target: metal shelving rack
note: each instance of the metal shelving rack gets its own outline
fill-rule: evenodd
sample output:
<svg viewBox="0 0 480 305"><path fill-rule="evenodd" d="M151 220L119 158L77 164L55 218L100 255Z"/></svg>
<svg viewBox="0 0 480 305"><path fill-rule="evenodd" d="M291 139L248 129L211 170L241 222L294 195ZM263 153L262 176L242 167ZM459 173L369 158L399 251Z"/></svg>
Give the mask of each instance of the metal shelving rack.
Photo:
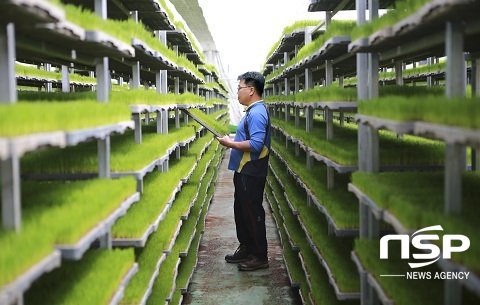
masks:
<svg viewBox="0 0 480 305"><path fill-rule="evenodd" d="M89 71L95 71L97 82L97 102L108 102L112 74L121 77L130 77L134 88L139 88L141 81L155 83L159 93L188 91L200 94L199 85L206 82L192 72L169 61L159 52L152 49L140 40L133 38L130 45L100 31L88 31L66 20L66 15L62 7L45 0L5 0L0 5L1 17L0 26L0 84L0 103L15 104L18 100L15 72L15 60L31 64L46 64L62 67L62 92L69 92L68 69L73 66ZM168 133L169 112L174 112L176 127L180 127L180 117L177 105L150 106L132 105L130 109L132 114L132 121L65 132L61 130L39 134L35 133L14 137L0 136L0 167L2 187L2 223L5 230L21 230L20 159L25 153L34 152L45 147L60 147L75 146L86 141L97 140L98 152L98 174L94 175L103 178L117 178L123 175L137 175L137 190L114 211L73 245L57 245L52 252L24 273L0 289L0 304L22 304L24 294L33 282L41 278L43 274L61 266L62 259L79 260L95 241L99 241L100 248L112 248L111 228L118 218L123 216L134 203L140 199L140 194L143 190L143 178L151 170L151 166L134 173L110 173L110 136L123 133L128 129L134 129L136 143L141 144L141 115L145 114L148 123L150 113L156 113L157 133L162 134ZM204 64L184 31L175 28L157 1L121 1L93 0L75 1L89 6L104 19L117 15L120 19L133 18L143 23L168 45L178 52L185 53L195 65ZM123 280L111 303L116 304L122 299L123 292L138 268L136 264ZM164 171L168 171L168 155L152 162L154 168ZM201 129L191 140L176 144L169 153L175 152L180 158L180 147L186 146L202 133ZM210 81L219 81L214 72L204 70L202 75ZM204 93L205 98L225 98L220 91ZM215 105L215 110L221 110L224 106ZM180 181L185 184L188 177ZM159 260L157 272L161 264Z"/></svg>
<svg viewBox="0 0 480 305"><path fill-rule="evenodd" d="M326 60L338 65L338 73L333 76L339 78L339 85L343 86L343 76L357 75L356 86L359 100L378 98L379 84L387 82L402 86L408 82L427 81L427 86L433 86L435 79L445 80L446 97L464 97L468 77L472 86L472 94L477 96L480 91L480 76L479 43L480 28L476 12L480 7L480 2L475 0L431 0L412 15L387 28L380 30L366 38L351 41L349 37L331 39L313 55L286 69L278 76L271 80L273 87L267 91L268 95L297 93L302 85L304 92L312 88L312 80L323 79L324 85L329 86L331 77ZM380 166L379 153L379 130L387 130L400 135L408 134L444 142L446 146L445 165L445 184L443 190L445 197L444 209L446 215L457 215L462 209L461 175L466 169L478 170L479 130L418 121L403 122L357 114L354 119L358 124L358 166L350 168L345 172L362 171L366 172L397 171L399 166ZM382 221L400 234L412 234L393 213L380 207L352 183L347 188L358 197L360 218L358 235L362 238L378 239ZM340 0L336 1L312 0L308 11L326 11L327 23L338 11L358 9L357 27L366 22L366 12L369 7L370 21L378 17L378 9L392 8L396 1L370 0ZM359 257L352 251L352 258L357 265L362 283L359 299L362 304L395 304L394 300L375 279L373 275L363 268ZM302 108L306 118L305 131L313 132L314 111L328 109L327 105L320 106L313 102L312 107L306 104L290 102L276 102L270 104L270 113L287 122L291 120L292 108L297 128ZM478 298L480 294L478 275L474 273L469 280L461 283L457 281L445 283L444 294L444 304L461 304L462 289L467 288ZM435 74L419 75L404 78L402 71L407 63L416 63L426 59L428 65L433 64L433 58L447 56L446 70ZM287 148L290 141L295 145L297 155L301 148L306 151L308 165L312 157L327 163L332 161L314 153L301 140L291 136L279 126L274 129L285 138ZM263 74L267 75L288 61L287 55L275 54L270 57ZM466 267L441 258L436 265L444 271L473 271ZM396 77L382 82L379 78L379 69L395 67ZM472 155L472 167L466 165L466 146L471 147ZM332 115L326 111L323 115L328 127ZM438 169L430 166L419 166L419 169ZM355 112L357 103L347 103L356 107L348 111ZM466 59L472 62L471 67L466 67ZM331 139L329 131L333 129L327 127L327 137ZM293 176L297 178L294 169L289 169ZM338 171L342 168L330 163ZM294 214L299 212L290 206ZM333 107L342 105L332 102ZM306 183L298 182L301 188ZM281 47L290 46L284 42ZM296 82L292 86L291 78ZM340 115L341 122L344 117Z"/></svg>
<svg viewBox="0 0 480 305"><path fill-rule="evenodd" d="M466 85L466 62L465 52L469 52L472 60L472 74L476 77L476 72L478 45L475 41L480 33L474 12L480 7L480 1L440 1L434 0L427 3L417 12L389 27L380 30L366 38L359 39L349 44L349 50L364 59L363 66L358 65L358 78L368 79L368 83L357 83L359 100L378 97L378 67L384 62L396 62L397 67L404 61L424 59L433 56L447 56L447 68L445 73L447 97L464 97ZM438 139L446 144L444 192L445 196L444 209L446 214L459 214L462 208L461 176L466 169L466 145L478 146L476 138L477 130L424 122L396 122L380 118L357 115L356 119L359 125L359 171L379 172L378 139L378 129L386 129L400 134L408 133L423 137ZM361 218L360 238L378 238L379 221L384 221L391 224L397 233L412 234L404 229L402 224L391 214L378 208L375 203L352 184L348 188L359 197ZM362 304L373 304L378 297L385 305L387 301L381 287L366 270L362 273ZM478 283L478 278L474 275L473 280L464 282L456 281L445 282L445 304L461 304L461 285L468 287L479 296L480 286L471 284L474 282ZM364 20L366 1L362 1L358 19L360 24ZM464 266L446 268L439 264L443 270L462 270ZM472 82L473 92L478 92L478 84ZM368 4L378 8L378 2L370 2ZM474 149L471 154L476 158Z"/></svg>

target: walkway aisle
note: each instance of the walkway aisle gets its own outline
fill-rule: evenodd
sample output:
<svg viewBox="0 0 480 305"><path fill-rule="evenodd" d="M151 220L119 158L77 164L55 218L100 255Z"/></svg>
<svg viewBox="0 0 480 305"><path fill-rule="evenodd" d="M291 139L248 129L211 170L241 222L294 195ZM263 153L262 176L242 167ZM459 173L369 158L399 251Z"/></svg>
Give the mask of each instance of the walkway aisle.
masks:
<svg viewBox="0 0 480 305"><path fill-rule="evenodd" d="M229 264L224 259L225 254L233 252L238 245L236 237L233 213L233 173L227 169L230 150L227 150L225 158L222 162L217 180L213 199L206 217L205 230L200 245L197 268L195 272L187 294L184 299L184 304L222 305L231 304L239 305L268 304L274 305L281 304L301 304L298 292L290 288L288 278L282 256L282 250L274 221L268 203L264 202L264 207L266 211L266 221L270 268L251 272L238 271L237 264Z"/></svg>

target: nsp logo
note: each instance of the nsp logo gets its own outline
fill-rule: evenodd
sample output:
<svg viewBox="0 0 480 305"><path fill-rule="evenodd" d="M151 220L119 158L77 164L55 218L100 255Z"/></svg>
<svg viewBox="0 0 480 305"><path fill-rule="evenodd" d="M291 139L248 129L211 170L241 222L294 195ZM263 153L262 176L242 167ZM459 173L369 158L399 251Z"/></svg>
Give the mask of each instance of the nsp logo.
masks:
<svg viewBox="0 0 480 305"><path fill-rule="evenodd" d="M429 265L435 262L439 259L441 254L443 259L450 259L453 252L462 252L467 250L470 246L470 241L467 236L456 234L444 234L442 240L443 246L442 253L438 246L428 241L432 241L441 240L438 234L418 234L420 233L430 231L443 231L443 228L439 225L422 228L411 235L411 245L417 249L423 250L427 253L416 253L412 254L413 258L417 260L431 260L426 262L413 263L409 263L410 268L417 268ZM399 234L397 235L385 235L380 240L380 259L388 259L388 243L392 240L399 240L401 248L401 259L410 259L410 236L405 234ZM455 241L459 241L462 244L454 246L451 244Z"/></svg>

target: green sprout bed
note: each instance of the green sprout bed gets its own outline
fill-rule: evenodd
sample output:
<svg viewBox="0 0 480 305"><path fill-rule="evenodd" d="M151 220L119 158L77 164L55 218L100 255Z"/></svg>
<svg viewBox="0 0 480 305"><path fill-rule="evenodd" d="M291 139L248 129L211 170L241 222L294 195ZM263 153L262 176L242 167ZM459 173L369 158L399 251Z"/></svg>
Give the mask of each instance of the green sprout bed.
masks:
<svg viewBox="0 0 480 305"><path fill-rule="evenodd" d="M308 206L306 203L306 195L299 196L287 192L293 205L297 207L300 213L299 218L303 223L308 231L308 234L319 250L322 256L326 261L331 269L338 287L341 292L357 292L361 289L358 274L350 257L350 252L353 247L353 238L339 238L334 235L328 235L328 225L324 215L322 215L316 206L312 205ZM275 161L277 175L282 176L282 185L295 185L296 183L292 176L279 174L285 173L284 166ZM357 226L358 224L358 205L350 205L351 210L346 211L345 214L353 214L357 216ZM282 192L281 188L278 183L274 188L275 193Z"/></svg>
<svg viewBox="0 0 480 305"><path fill-rule="evenodd" d="M302 187L298 187L297 182L289 179L293 179L290 174L286 172L286 169L284 165L275 154L272 154L269 160L270 164L273 168L272 171L282 183L285 188L285 192L287 193L289 200L292 196L292 198L307 198L307 195L305 191ZM298 200L290 200L292 207L295 211L299 211ZM285 183L290 181L293 183Z"/></svg>
<svg viewBox="0 0 480 305"><path fill-rule="evenodd" d="M165 209L167 203L172 196L181 179L186 177L197 162L197 160L200 156L200 151L204 149L206 143L207 137L202 137L190 145L190 150L182 154L180 160L174 159L170 160L169 168L169 172L155 172L147 175L144 179L144 191L139 202L132 207L127 215L119 220L114 226L112 230L112 235L116 238L140 238L148 228L159 216L161 212ZM197 171L196 169L190 179L194 176Z"/></svg>
<svg viewBox="0 0 480 305"><path fill-rule="evenodd" d="M312 169L308 170L306 166L306 159L303 157L295 157L294 151L290 148L286 149L273 140L273 147L289 165L312 192L315 197L333 219L339 228L358 228L358 209L357 200L355 196L347 191L347 185L349 181L348 175L343 175L335 173L335 187L329 191L327 188L327 171L326 166L316 164ZM272 162L279 164L280 161L275 157L272 157ZM284 171L281 170L276 173L285 177ZM296 208L300 209L300 205Z"/></svg>
<svg viewBox="0 0 480 305"><path fill-rule="evenodd" d="M135 181L129 177L124 179L110 180L102 179L64 183L65 182L51 182L39 183L26 181L22 182L22 227L20 233L0 229L0 242L3 246L0 252L0 264L2 271L0 275L0 285L5 285L30 268L36 263L53 251L54 245L59 244L73 244L119 207L122 202L135 193Z"/></svg>
<svg viewBox="0 0 480 305"><path fill-rule="evenodd" d="M451 99L435 97L426 97L413 99L411 98L390 97L386 98L376 99L358 103L358 112L365 115L400 121L421 121L470 128L480 128L480 103L478 98L474 99Z"/></svg>
<svg viewBox="0 0 480 305"><path fill-rule="evenodd" d="M310 237L319 251L321 255L331 270L335 281L341 293L356 292L360 292L360 278L350 257L350 252L353 247L353 238L339 238L331 234L329 235L327 222L324 215L320 214L319 210L314 206L304 206L300 211L299 219L303 222Z"/></svg>
<svg viewBox="0 0 480 305"><path fill-rule="evenodd" d="M342 165L356 165L358 162L358 148L357 144L358 138L358 126L351 124L345 124L343 127L334 121L334 138L328 141L326 138L326 123L323 121L314 120L314 132L307 133L304 128L295 127L294 119L287 123L283 120L272 117L271 120L273 126L279 126L291 136L297 139L301 139L304 144L311 148L317 153L326 157ZM379 135L380 143L379 148L381 165L442 165L444 161L444 153L445 147L443 142L428 140L423 138L406 135L402 138L398 138L393 132L380 130ZM300 119L300 126L305 126L305 120L302 116Z"/></svg>
<svg viewBox="0 0 480 305"><path fill-rule="evenodd" d="M144 178L144 193L142 194L140 202L132 206L128 214L117 222L112 229L112 235L116 238L140 238L145 232L157 219L174 193L175 189L179 184L180 180L185 177L196 163L196 159L192 158L182 157L180 163L176 160L171 161L168 172L155 172L148 175Z"/></svg>
<svg viewBox="0 0 480 305"><path fill-rule="evenodd" d="M188 250L186 257L182 258L182 260L178 270L178 276L176 282L176 288L185 288L190 277L191 273L195 266L202 228L203 220L206 215L202 212L207 209L205 204L207 195L207 189L213 188L210 184L202 183L198 193L198 197L191 211L192 218L191 216L186 224L185 224L180 233L179 240L179 250L183 252L186 250L187 242L188 242L193 231L193 227L196 227L196 231L195 236ZM205 176L205 181L209 181L212 179L215 172L214 167L208 167L207 173ZM218 163L218 154L215 158Z"/></svg>
<svg viewBox="0 0 480 305"><path fill-rule="evenodd" d="M444 215L444 172L417 172L387 173L370 174L356 171L352 176L352 183L368 196L380 207L386 209L391 213L408 229L414 231L429 226L441 224L446 234L462 234L470 238L476 237L480 229L478 218L479 209L478 204L480 179L480 175L475 172L464 173L462 180L463 193L462 206L462 213L458 215ZM469 250L464 252L452 254L452 260L468 267L478 274L480 270L480 262L478 258L480 254L480 245L476 243L471 243Z"/></svg>
<svg viewBox="0 0 480 305"><path fill-rule="evenodd" d="M305 267L307 272L310 277L311 289L311 293L316 304L336 304L349 305L358 304L358 301L339 301L337 298L333 288L330 284L328 276L326 272L321 265L316 255L310 247L307 240L305 239L301 246L301 250L300 252L304 259Z"/></svg>
<svg viewBox="0 0 480 305"><path fill-rule="evenodd" d="M270 172L268 179L271 184L272 184L272 188L268 187L266 189L266 194L268 198L271 203L272 212L275 217L277 224L278 231L281 236L281 238L284 243L283 247L283 251L285 262L288 267L291 278L294 283L301 283L302 286L307 287L306 282L305 274L302 269L300 260L298 256L298 252L293 250L289 245L285 244L287 242L288 238L283 225L283 220L281 217L279 210L279 205L276 201L273 195L273 188L278 189L281 188L276 180ZM282 193L276 191L277 198L283 197Z"/></svg>
<svg viewBox="0 0 480 305"><path fill-rule="evenodd" d="M135 144L133 131L128 131L124 134L111 137L111 172L120 172L139 171L155 160L163 157L172 146L181 141L185 141L195 135L195 130L198 129L198 125L192 124L177 129L170 125L168 134L156 134L156 126L151 124L142 127L143 134L142 139L142 144ZM63 149L55 148L47 149L31 153L24 156L21 161L22 173L94 173L98 171L97 141L89 141L73 147L67 147Z"/></svg>
<svg viewBox="0 0 480 305"><path fill-rule="evenodd" d="M294 215L287 202L283 192L280 187L280 189L275 189L271 190L275 193L275 195L278 201L277 204L279 209L279 213L283 216L279 217L281 218L286 227L286 234L288 234L291 242L295 246L300 246L302 242L302 238L304 238L304 233L298 221L298 217ZM284 245L285 247L289 247L289 245ZM283 242L287 243L288 239ZM302 250L302 248L299 249Z"/></svg>
<svg viewBox="0 0 480 305"><path fill-rule="evenodd" d="M120 104L115 106L121 109L120 105L134 105L138 104L162 106L180 104L205 104L204 98L189 92L177 95L172 93L160 94L155 90L133 89L128 90L120 91L114 91L110 92L110 97L109 102L105 105L114 104ZM71 92L67 93L59 92L19 92L19 99L26 101L49 101L53 102L68 101L91 101L96 103L96 92ZM104 103L97 103L100 105L104 105Z"/></svg>
<svg viewBox="0 0 480 305"><path fill-rule="evenodd" d="M317 87L313 90L303 91L296 94L288 95L282 95L266 96L265 99L266 102L322 102L343 101L341 102L350 101L356 101L357 97L356 88L345 88L334 86L330 86L328 87Z"/></svg>
<svg viewBox="0 0 480 305"><path fill-rule="evenodd" d="M177 279L174 278L175 270L178 260L180 250L181 252L185 247L185 245L189 240L194 227L189 228L189 225L184 222L171 253L167 257L165 261L161 266L159 275L157 278L153 287L152 293L147 302L147 304L158 304L164 302L170 295L172 289L175 285ZM178 198L174 203L171 211L169 212L177 215L181 214L182 205L177 203ZM188 219L187 223L191 222L195 223L194 217ZM200 208L200 204L204 202L199 200L199 202L194 206ZM204 198L200 192L199 194L199 198ZM182 232L186 232L183 235Z"/></svg>
<svg viewBox="0 0 480 305"><path fill-rule="evenodd" d="M128 105L140 104L155 105L161 106L163 105L186 104L201 104L205 103L204 98L188 92L182 94L176 95L172 93L164 94L160 94L153 90L144 90L137 89L133 90L129 90L125 92L111 92L111 103L120 103Z"/></svg>
<svg viewBox="0 0 480 305"><path fill-rule="evenodd" d="M196 109L191 109L190 112L194 115L196 116L210 126L215 130L221 134L228 134L229 131L227 126L215 120L214 116L205 114L203 111ZM216 114L218 115L218 111ZM228 111L228 110L229 109L225 110Z"/></svg>
<svg viewBox="0 0 480 305"><path fill-rule="evenodd" d="M391 26L414 13L418 11L423 5L427 3L432 0L407 0L396 2L396 9L391 10L382 16L373 20L372 22L367 22L360 26L355 28L351 33L352 41L363 37L367 37L381 29Z"/></svg>
<svg viewBox="0 0 480 305"><path fill-rule="evenodd" d="M325 43L331 38L337 36L349 36L352 31L356 26L356 22L349 20L332 20L328 28L323 35L321 35L314 40L310 43L303 46L295 57L284 65L267 76L267 81L281 74L285 69L298 63L305 58L313 54L318 50L322 48Z"/></svg>
<svg viewBox="0 0 480 305"><path fill-rule="evenodd" d="M402 305L412 304L413 299L420 304L443 304L443 293L438 293L443 291L444 283L440 280L433 280L433 274L440 270L434 265L421 268L421 272L431 272L432 276L432 280L409 280L405 277L393 277L379 276L382 274L387 275L394 274L398 275L413 271L407 264L408 260L402 260L400 257L400 250L399 243L389 243L389 259L379 259L379 240L360 239L355 240L355 241L355 252L364 268L375 277L389 298L393 300L395 304Z"/></svg>
<svg viewBox="0 0 480 305"><path fill-rule="evenodd" d="M104 20L96 14L88 10L84 10L80 7L72 5L64 5L63 7L66 13L66 19L71 22L87 30L100 30L130 45L133 37L139 39L145 43L151 48L160 52L160 54L172 62L188 69L196 76L201 79L203 79L203 75L198 70L193 63L188 60L185 56L176 54L173 50L164 45L159 39L154 37L145 27L141 22L137 23L132 19L123 20L123 21L109 19Z"/></svg>
<svg viewBox="0 0 480 305"><path fill-rule="evenodd" d="M146 289L156 269L156 266L162 256L166 254L162 253L167 249L178 225L181 221L180 216L179 206L174 203L164 219L161 223L157 231L150 236L144 248L139 248L135 250L136 260L139 265L139 272L133 277L131 282L126 288L124 297L119 304L138 304L146 292ZM160 267L161 273L158 275L163 279L167 275L162 273L163 266L166 262L165 260ZM172 251L169 257L175 256ZM178 252L176 256L178 258Z"/></svg>
<svg viewBox="0 0 480 305"><path fill-rule="evenodd" d="M69 131L95 127L123 122L131 120L131 115L129 109L120 105L105 103L99 103L89 99L67 103L57 102L21 102L14 104L0 105L0 136L5 136L10 137L41 132L62 131Z"/></svg>
<svg viewBox="0 0 480 305"><path fill-rule="evenodd" d="M171 208L155 233L154 232L147 242L145 248L136 250L137 263L138 261L140 268L139 273L133 278L131 283L126 290L125 296L121 302L121 304L137 304L146 291L145 290L153 274L156 265L162 255L162 253L168 246L182 214L182 204L179 203L179 197L173 203ZM206 165L197 167L192 175L192 178L198 171L203 172ZM173 250L169 257L178 256L178 249L176 256ZM162 273L158 276L163 280L164 279ZM182 225L182 230L184 230L184 225ZM207 153L204 158L208 156ZM194 183L189 181L188 183Z"/></svg>
<svg viewBox="0 0 480 305"><path fill-rule="evenodd" d="M285 27L282 32L281 36L272 46L265 59L268 60L273 54L277 49L285 35L290 34L292 34L294 31L303 29L320 24L321 20L297 20L292 24L288 26ZM264 70L264 68L261 69Z"/></svg>
<svg viewBox="0 0 480 305"><path fill-rule="evenodd" d="M47 79L57 80L62 81L62 73L54 71L47 71L43 69L40 69L36 67L17 64L15 65L16 76L35 77ZM96 78L89 77L74 73L69 73L69 78L71 82L78 82L90 84L96 84Z"/></svg>
<svg viewBox="0 0 480 305"><path fill-rule="evenodd" d="M26 304L46 304L50 305L59 304L110 304L112 297L119 290L123 278L132 267L134 262L134 252L132 248L125 250L92 250L87 253L81 261L63 261L61 267L47 274L38 281L29 289L25 295L25 300Z"/></svg>

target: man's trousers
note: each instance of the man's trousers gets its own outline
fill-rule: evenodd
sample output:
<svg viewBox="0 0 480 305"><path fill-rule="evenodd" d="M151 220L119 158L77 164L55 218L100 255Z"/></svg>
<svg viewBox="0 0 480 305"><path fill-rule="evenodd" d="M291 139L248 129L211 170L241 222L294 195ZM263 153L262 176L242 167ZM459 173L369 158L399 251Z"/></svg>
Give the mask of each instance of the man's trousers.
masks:
<svg viewBox="0 0 480 305"><path fill-rule="evenodd" d="M240 243L247 246L249 252L260 258L267 258L267 246L265 220L265 211L262 205L265 185L266 181L266 177L250 176L236 172L234 174L234 185L235 189L234 200L234 211L237 237Z"/></svg>

